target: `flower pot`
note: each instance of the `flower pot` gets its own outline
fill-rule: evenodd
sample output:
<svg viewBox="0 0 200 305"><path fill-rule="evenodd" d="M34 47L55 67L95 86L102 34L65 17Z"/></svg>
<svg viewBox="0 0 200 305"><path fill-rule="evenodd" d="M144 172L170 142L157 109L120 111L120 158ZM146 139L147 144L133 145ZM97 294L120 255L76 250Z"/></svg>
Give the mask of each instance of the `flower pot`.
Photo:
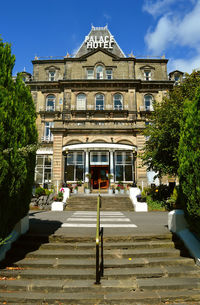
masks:
<svg viewBox="0 0 200 305"><path fill-rule="evenodd" d="M117 189L115 189L115 194L119 194L119 190Z"/></svg>
<svg viewBox="0 0 200 305"><path fill-rule="evenodd" d="M74 194L77 194L78 192L77 188L76 190L75 188L73 191Z"/></svg>
<svg viewBox="0 0 200 305"><path fill-rule="evenodd" d="M90 194L90 189L86 188L85 189L85 194Z"/></svg>
<svg viewBox="0 0 200 305"><path fill-rule="evenodd" d="M124 194L125 192L125 190L124 189L120 189L120 194Z"/></svg>
<svg viewBox="0 0 200 305"><path fill-rule="evenodd" d="M108 188L108 192L109 194L113 194L113 189L112 188Z"/></svg>
<svg viewBox="0 0 200 305"><path fill-rule="evenodd" d="M60 201L54 201L51 205L51 210L54 211L63 211L65 206L65 203Z"/></svg>

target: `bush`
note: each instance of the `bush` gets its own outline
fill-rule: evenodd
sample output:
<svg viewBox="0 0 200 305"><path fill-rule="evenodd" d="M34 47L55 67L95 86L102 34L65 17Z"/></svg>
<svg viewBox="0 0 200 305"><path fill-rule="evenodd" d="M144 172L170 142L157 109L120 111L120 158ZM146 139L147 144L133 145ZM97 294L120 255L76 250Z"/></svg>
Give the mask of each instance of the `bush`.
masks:
<svg viewBox="0 0 200 305"><path fill-rule="evenodd" d="M146 201L148 206L148 210L151 211L166 211L165 203L164 201L152 200L153 199L149 196L147 196Z"/></svg>
<svg viewBox="0 0 200 305"><path fill-rule="evenodd" d="M38 197L45 195L46 193L45 189L41 187L37 187L39 188L36 188L35 192L35 196Z"/></svg>

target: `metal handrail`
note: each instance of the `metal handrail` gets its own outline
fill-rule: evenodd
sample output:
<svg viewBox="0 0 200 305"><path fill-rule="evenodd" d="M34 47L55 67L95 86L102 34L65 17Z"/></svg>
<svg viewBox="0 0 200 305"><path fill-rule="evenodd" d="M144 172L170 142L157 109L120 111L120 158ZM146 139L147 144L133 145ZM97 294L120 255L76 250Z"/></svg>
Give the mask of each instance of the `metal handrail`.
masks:
<svg viewBox="0 0 200 305"><path fill-rule="evenodd" d="M101 202L101 198L100 193L97 198L97 217L96 234L96 280L95 284L101 284L100 282L100 278L103 276L104 272L104 267L103 250L103 226L101 229L100 224L100 214ZM100 261L99 252L99 246L101 242L101 263L98 261Z"/></svg>

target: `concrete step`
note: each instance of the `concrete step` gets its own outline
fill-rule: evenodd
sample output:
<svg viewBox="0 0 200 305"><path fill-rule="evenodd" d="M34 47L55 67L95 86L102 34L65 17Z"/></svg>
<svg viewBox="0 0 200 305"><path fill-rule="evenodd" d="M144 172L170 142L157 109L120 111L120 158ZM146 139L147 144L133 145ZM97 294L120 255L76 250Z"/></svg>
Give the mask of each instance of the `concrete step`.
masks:
<svg viewBox="0 0 200 305"><path fill-rule="evenodd" d="M180 276L177 280L177 278L162 278L156 279L158 278L148 279L137 279L136 281L139 288L139 289L143 289L156 290L161 289L165 290L170 289L174 290L183 289L198 289L200 293L200 278L197 277L188 279L189 278L180 278Z"/></svg>
<svg viewBox="0 0 200 305"><path fill-rule="evenodd" d="M81 249L69 250L71 249L42 249L36 250L32 252L27 253L24 249L15 250L14 255L11 251L10 255L15 257L19 257L23 254L26 254L26 258L60 258L58 259L65 258L74 258L74 257L82 259L87 258L95 258L96 253L95 249L90 250L90 249L83 250ZM151 249L104 249L104 256L105 260L109 258L128 258L133 257L131 258L152 257L168 257L170 256L177 257L180 255L180 251L176 249L172 248L165 248L163 252L163 248L153 248Z"/></svg>
<svg viewBox="0 0 200 305"><path fill-rule="evenodd" d="M27 258L20 260L13 264L13 266L23 268L50 268L48 267L57 268L75 268L79 269L90 268L95 268L95 262L96 264L95 258L86 258L81 260L78 258L70 258L66 259L60 258L48 258L44 259L40 258ZM134 258L136 257L113 259L106 259L104 263L105 268L131 268L140 267L165 265L186 264L194 264L193 259L189 258L185 258L177 256L173 257L154 257Z"/></svg>
<svg viewBox="0 0 200 305"><path fill-rule="evenodd" d="M66 243L46 243L42 244L37 242L29 241L23 242L25 241L19 241L15 243L15 247L16 249L20 248L33 250L36 249L66 249L64 250L71 249L95 249L96 247L95 242L81 243L82 242ZM175 244L171 241L154 241L144 242L140 241L141 242L116 242L110 243L112 242L106 242L104 245L104 249L135 249L142 248L140 249L149 248L174 248Z"/></svg>
<svg viewBox="0 0 200 305"><path fill-rule="evenodd" d="M124 268L119 267L115 268L105 268L104 273L104 279L122 279L120 280L135 278L139 279L142 278L153 278L168 277L166 278L175 277L181 277L190 278L195 277L199 278L199 272L197 268L193 265L176 264L176 268L173 266L156 266L152 267L150 266L146 267ZM59 273L57 268L37 268L33 269L29 268L25 269L16 269L11 267L11 269L6 269L1 271L1 279L0 284L2 280L10 281L20 279L50 279L54 280L61 279L67 280L72 279L95 279L95 268L86 269L74 268L65 268L59 269Z"/></svg>
<svg viewBox="0 0 200 305"><path fill-rule="evenodd" d="M180 290L182 291L169 290L158 292L160 291L138 291L133 288L129 291L121 292L112 292L105 294L101 291L101 287L98 285L95 292L82 291L78 293L56 292L51 292L45 293L28 291L24 292L17 291L1 292L2 303L6 302L12 304L55 304L63 303L73 305L92 304L105 305L112 304L129 305L127 304L137 305L141 304L143 305L172 304L179 304L185 300L187 305L191 302L196 305L199 304L200 296L200 290Z"/></svg>

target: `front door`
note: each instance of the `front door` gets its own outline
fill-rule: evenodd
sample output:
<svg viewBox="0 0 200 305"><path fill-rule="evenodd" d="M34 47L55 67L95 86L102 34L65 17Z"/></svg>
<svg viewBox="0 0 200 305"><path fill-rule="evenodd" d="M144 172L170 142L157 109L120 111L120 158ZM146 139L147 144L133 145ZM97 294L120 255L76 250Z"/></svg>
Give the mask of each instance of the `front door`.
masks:
<svg viewBox="0 0 200 305"><path fill-rule="evenodd" d="M107 189L109 185L108 174L109 169L108 166L92 166L91 169L91 182L93 189L98 189L100 187L102 189Z"/></svg>

